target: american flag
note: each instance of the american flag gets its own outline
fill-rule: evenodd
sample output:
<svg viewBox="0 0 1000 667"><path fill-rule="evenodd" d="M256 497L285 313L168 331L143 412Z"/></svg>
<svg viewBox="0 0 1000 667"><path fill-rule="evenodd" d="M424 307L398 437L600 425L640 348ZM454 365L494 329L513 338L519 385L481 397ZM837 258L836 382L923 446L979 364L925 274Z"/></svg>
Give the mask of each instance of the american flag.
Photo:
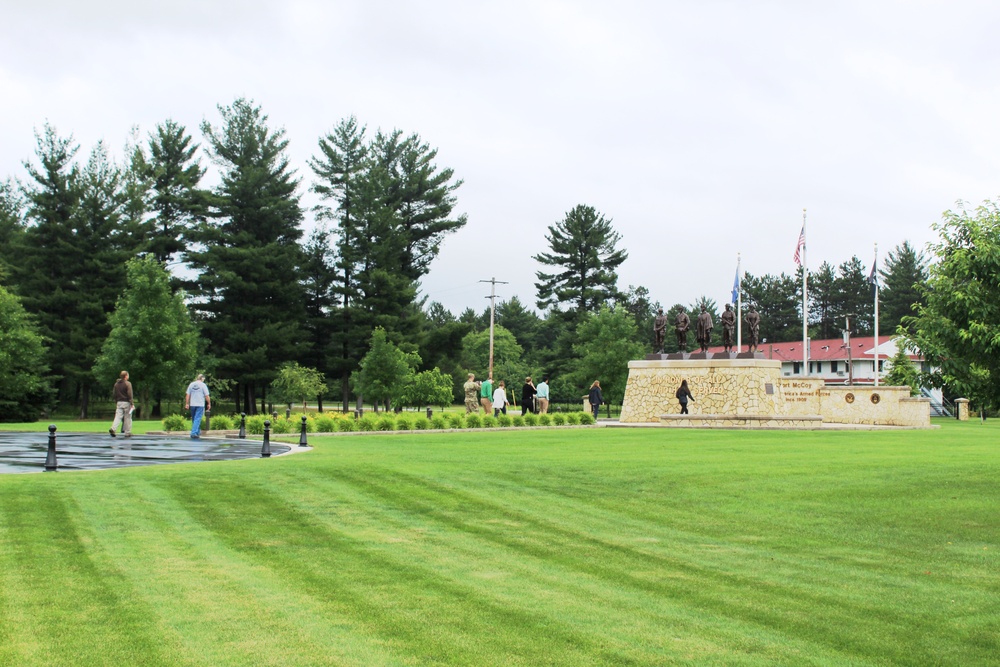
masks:
<svg viewBox="0 0 1000 667"><path fill-rule="evenodd" d="M805 249L805 225L803 224L798 240L793 259L797 266L802 266L802 255Z"/></svg>

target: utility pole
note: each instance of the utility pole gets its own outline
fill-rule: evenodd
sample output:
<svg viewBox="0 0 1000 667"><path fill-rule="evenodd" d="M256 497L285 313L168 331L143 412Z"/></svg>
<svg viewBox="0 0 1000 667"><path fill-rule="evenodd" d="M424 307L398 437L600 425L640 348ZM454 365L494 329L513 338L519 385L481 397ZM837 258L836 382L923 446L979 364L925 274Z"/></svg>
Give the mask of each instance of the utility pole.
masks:
<svg viewBox="0 0 1000 667"><path fill-rule="evenodd" d="M853 386L853 364L851 344L851 340L850 319L854 314L849 314L845 316L844 345L847 349L848 357L847 361L848 379L848 385Z"/></svg>
<svg viewBox="0 0 1000 667"><path fill-rule="evenodd" d="M487 282L491 283L491 294L486 298L490 299L490 317L489 348L488 379L492 382L493 376L494 346L495 299L496 298L495 287L496 284L509 284L503 281L497 281L494 277L489 280L480 280L479 282L485 283Z"/></svg>

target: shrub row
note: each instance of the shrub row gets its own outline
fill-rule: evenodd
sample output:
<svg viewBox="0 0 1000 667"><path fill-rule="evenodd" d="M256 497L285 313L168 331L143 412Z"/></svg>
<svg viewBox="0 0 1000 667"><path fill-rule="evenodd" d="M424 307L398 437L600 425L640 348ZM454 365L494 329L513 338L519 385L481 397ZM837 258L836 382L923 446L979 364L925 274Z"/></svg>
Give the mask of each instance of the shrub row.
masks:
<svg viewBox="0 0 1000 667"><path fill-rule="evenodd" d="M306 433L351 432L464 429L537 426L590 425L595 422L591 413L581 412L545 414L509 415L501 414L497 417L475 413L465 414L455 412L435 415L430 419L424 416L411 413L369 413L357 420L351 414L336 413L312 414L306 415ZM275 419L259 414L246 417L247 434L262 435L264 431L264 420L271 419L271 433L275 435L300 433L302 414L293 414L289 419L282 416ZM163 422L164 429L168 431L181 431L190 429L191 422L180 415L169 415ZM212 430L227 430L238 427L238 423L225 415L211 417Z"/></svg>

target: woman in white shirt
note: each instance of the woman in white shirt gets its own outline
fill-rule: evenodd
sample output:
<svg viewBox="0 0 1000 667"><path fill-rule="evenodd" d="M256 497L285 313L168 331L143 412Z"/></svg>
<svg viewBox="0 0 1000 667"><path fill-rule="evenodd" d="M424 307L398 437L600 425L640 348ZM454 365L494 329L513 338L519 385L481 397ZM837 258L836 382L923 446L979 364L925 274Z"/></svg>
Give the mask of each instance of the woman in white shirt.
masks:
<svg viewBox="0 0 1000 667"><path fill-rule="evenodd" d="M501 380L493 394L493 400L494 416L497 417L501 413L506 414L507 397L506 396L505 384L503 380Z"/></svg>

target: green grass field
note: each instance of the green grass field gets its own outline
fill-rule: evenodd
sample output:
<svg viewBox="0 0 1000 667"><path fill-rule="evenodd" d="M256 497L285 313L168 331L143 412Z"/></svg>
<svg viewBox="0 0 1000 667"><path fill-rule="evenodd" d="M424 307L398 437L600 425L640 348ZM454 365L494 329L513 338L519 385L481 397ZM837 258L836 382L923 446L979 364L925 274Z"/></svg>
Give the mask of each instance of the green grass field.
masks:
<svg viewBox="0 0 1000 667"><path fill-rule="evenodd" d="M932 431L774 432L590 429L310 438L316 451L280 458L79 472L0 476L0 665L776 665L1000 665L1000 422L946 423Z"/></svg>

